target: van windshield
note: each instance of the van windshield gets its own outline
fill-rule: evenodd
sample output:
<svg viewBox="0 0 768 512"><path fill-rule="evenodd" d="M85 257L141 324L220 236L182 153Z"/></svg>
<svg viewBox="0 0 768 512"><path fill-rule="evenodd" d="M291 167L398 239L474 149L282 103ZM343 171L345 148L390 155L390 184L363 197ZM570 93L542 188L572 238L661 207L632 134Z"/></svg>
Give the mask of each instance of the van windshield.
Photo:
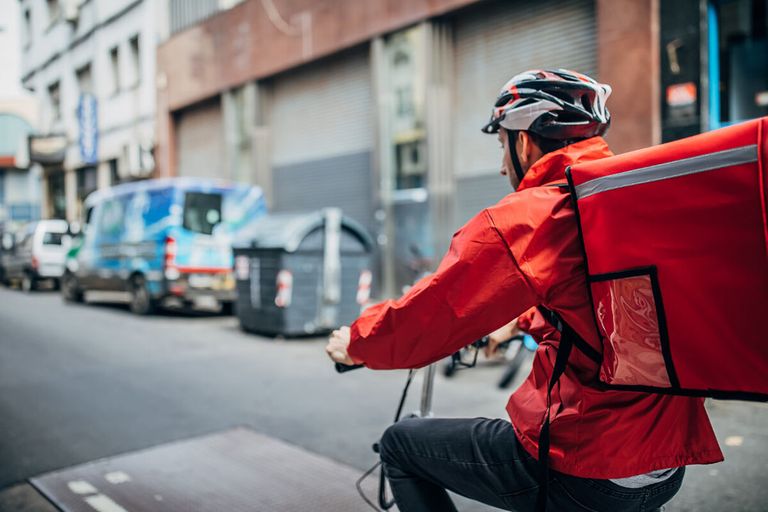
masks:
<svg viewBox="0 0 768 512"><path fill-rule="evenodd" d="M195 232L209 235L213 233L214 227L222 221L222 193L185 192L185 196L183 216L183 227L188 230Z"/></svg>
<svg viewBox="0 0 768 512"><path fill-rule="evenodd" d="M56 232L45 232L43 238L43 245L54 245L61 246L64 234Z"/></svg>

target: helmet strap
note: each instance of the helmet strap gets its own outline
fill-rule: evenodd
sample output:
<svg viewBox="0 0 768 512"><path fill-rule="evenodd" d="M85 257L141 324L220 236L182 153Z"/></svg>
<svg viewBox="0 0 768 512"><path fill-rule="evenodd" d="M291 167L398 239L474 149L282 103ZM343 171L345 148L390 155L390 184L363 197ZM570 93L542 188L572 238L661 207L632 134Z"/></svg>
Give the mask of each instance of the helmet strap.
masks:
<svg viewBox="0 0 768 512"><path fill-rule="evenodd" d="M523 181L524 174L516 149L516 141L517 131L507 130L509 148L512 162L514 169L519 181Z"/></svg>

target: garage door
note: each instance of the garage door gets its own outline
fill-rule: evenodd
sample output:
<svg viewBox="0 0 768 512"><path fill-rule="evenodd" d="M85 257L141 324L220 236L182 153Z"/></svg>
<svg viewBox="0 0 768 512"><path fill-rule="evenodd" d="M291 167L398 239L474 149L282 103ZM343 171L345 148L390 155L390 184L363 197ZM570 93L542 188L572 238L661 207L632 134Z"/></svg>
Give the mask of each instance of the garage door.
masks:
<svg viewBox="0 0 768 512"><path fill-rule="evenodd" d="M275 77L272 82L272 94L269 122L272 129L272 159L274 198L274 209L278 211L307 210L330 206L340 206L346 214L370 228L372 223L373 185L371 173L375 126L368 47L350 50Z"/></svg>
<svg viewBox="0 0 768 512"><path fill-rule="evenodd" d="M212 100L195 105L175 114L176 137L178 161L177 166L177 172L179 176L186 176L212 178L222 178L227 177L223 139L223 125L220 101L218 97Z"/></svg>
<svg viewBox="0 0 768 512"><path fill-rule="evenodd" d="M456 48L455 74L454 171L456 179L456 222L459 226L485 206L493 204L509 192L506 178L499 176L501 152L494 137L480 133L480 129L487 121L498 92L507 80L517 73L531 68L560 67L573 69L594 76L597 68L595 8L593 0L543 0L536 2L520 2L498 1L486 3L457 17L454 25Z"/></svg>

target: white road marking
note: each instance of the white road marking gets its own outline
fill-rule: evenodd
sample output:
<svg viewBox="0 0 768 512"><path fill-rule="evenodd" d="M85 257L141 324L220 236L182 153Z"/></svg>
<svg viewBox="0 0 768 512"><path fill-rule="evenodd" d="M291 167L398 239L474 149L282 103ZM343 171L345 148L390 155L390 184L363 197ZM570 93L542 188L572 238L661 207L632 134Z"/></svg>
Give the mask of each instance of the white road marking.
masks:
<svg viewBox="0 0 768 512"><path fill-rule="evenodd" d="M731 446L735 447L742 446L744 440L742 436L730 436L725 439L725 442L726 446Z"/></svg>
<svg viewBox="0 0 768 512"><path fill-rule="evenodd" d="M83 480L77 480L75 481L68 482L67 486L73 493L82 495L85 494L94 494L98 492L96 488L88 482Z"/></svg>
<svg viewBox="0 0 768 512"><path fill-rule="evenodd" d="M116 472L111 472L104 475L104 477L109 483L114 484L119 484L131 481L130 476L126 473L122 471L114 471Z"/></svg>
<svg viewBox="0 0 768 512"><path fill-rule="evenodd" d="M86 503L98 512L129 512L119 505L117 503L107 496L102 494L96 495L85 498Z"/></svg>

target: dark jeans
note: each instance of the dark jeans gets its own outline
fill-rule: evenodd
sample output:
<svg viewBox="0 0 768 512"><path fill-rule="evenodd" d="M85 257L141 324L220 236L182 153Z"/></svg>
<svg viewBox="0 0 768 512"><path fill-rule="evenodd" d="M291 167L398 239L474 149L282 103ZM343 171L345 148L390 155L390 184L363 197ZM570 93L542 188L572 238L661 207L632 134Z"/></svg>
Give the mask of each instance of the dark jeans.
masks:
<svg viewBox="0 0 768 512"><path fill-rule="evenodd" d="M449 512L457 510L445 489L504 510L523 511L534 511L538 489L538 463L521 446L510 423L506 420L477 418L473 419L405 419L393 425L385 431L380 444L383 466L400 512ZM657 510L674 496L681 487L684 472L683 467L665 481L638 489L625 488L609 481L574 477L551 471L548 504L548 511L608 511L613 512Z"/></svg>

